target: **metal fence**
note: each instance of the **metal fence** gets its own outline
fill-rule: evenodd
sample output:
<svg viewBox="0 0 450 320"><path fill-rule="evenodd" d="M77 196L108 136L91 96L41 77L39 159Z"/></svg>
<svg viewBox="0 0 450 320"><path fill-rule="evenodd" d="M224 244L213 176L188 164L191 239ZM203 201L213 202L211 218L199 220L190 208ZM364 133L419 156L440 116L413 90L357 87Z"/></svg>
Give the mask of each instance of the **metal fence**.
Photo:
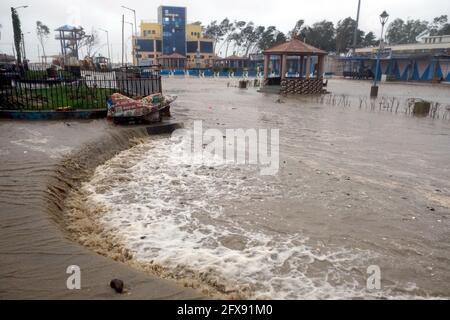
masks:
<svg viewBox="0 0 450 320"><path fill-rule="evenodd" d="M142 97L161 92L161 77L158 72L154 71L150 73L122 72L83 72L79 75L65 71L61 71L51 74L41 71L32 71L22 75L11 73L0 74L0 109L9 110L48 110L71 109L105 109L109 98L114 93L120 93L132 97Z"/></svg>

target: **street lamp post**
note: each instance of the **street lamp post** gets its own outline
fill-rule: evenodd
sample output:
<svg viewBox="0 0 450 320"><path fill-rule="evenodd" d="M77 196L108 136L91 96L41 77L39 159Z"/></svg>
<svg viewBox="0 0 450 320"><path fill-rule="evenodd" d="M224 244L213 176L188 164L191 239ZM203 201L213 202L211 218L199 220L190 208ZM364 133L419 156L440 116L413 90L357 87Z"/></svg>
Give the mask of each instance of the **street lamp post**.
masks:
<svg viewBox="0 0 450 320"><path fill-rule="evenodd" d="M125 9L133 12L134 18L134 46L133 51L136 58L136 62L138 66L139 64L139 62L137 50L137 38L138 34L137 29L137 25L136 10L122 5L121 7Z"/></svg>
<svg viewBox="0 0 450 320"><path fill-rule="evenodd" d="M109 39L109 34L108 30L107 30L100 28L99 29L99 30L104 31L106 33L107 37L107 41L108 53L108 58L111 65L112 60L111 62L110 44Z"/></svg>
<svg viewBox="0 0 450 320"><path fill-rule="evenodd" d="M376 66L374 78L374 82L370 93L371 98L375 98L378 96L378 92L377 79L380 67L380 54L384 47L383 38L384 27L389 17L389 15L386 11L382 11L384 12L380 15L380 20L382 27L381 32L380 43L379 48L377 54Z"/></svg>

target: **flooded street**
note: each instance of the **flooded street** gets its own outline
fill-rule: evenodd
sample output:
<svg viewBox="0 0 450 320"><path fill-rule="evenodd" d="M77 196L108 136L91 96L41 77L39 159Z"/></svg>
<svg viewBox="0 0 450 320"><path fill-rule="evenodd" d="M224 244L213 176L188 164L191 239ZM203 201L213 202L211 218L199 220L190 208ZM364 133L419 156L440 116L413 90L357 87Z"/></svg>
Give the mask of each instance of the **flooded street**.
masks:
<svg viewBox="0 0 450 320"><path fill-rule="evenodd" d="M450 88L413 85L382 84L379 96L398 101L398 112L370 107L370 101L361 99L369 94L370 82L331 80L327 88L336 99L287 97L258 93L255 88L241 90L235 87L237 80L168 78L163 80L163 91L179 96L172 108L172 115L190 129L194 120L203 120L203 128L234 129L279 129L279 172L272 176L263 176L255 166L231 166L175 165L169 163L176 143L167 136L147 139L130 149L122 152L96 169L92 178L82 188L91 209L103 208L98 221L132 253L134 262L151 269L160 276L178 280L212 294L253 299L442 298L450 298L450 122L446 109L450 104ZM407 98L429 99L440 104L440 119L414 117L404 112ZM381 271L381 290L367 290L368 266L378 266Z"/></svg>

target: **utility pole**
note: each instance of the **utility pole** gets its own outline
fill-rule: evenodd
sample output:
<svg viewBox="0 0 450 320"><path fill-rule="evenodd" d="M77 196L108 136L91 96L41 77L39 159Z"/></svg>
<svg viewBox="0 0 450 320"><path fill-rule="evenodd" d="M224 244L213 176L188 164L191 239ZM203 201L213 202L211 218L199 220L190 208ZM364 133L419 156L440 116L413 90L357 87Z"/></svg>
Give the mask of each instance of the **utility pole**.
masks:
<svg viewBox="0 0 450 320"><path fill-rule="evenodd" d="M24 35L23 33L21 34L22 40L22 49L23 57L23 61L27 60L26 55L25 44Z"/></svg>
<svg viewBox="0 0 450 320"><path fill-rule="evenodd" d="M122 15L122 67L124 64L124 15Z"/></svg>
<svg viewBox="0 0 450 320"><path fill-rule="evenodd" d="M130 25L131 27L131 41L132 49L131 51L133 59L132 60L132 64L134 64L134 60L136 60L133 58L136 58L133 53L134 53L135 46L134 48L133 45L133 32L134 26L133 28L133 23L125 21L125 23ZM128 63L128 54L126 54L127 61ZM126 50L125 50L126 52L128 51Z"/></svg>
<svg viewBox="0 0 450 320"><path fill-rule="evenodd" d="M360 13L361 0L358 0L358 6L357 13L356 24L354 32L353 45L353 56L355 55L357 43L357 39L359 23Z"/></svg>
<svg viewBox="0 0 450 320"><path fill-rule="evenodd" d="M106 32L107 38L108 55L108 58L111 65L111 54L110 49L109 34L108 30L104 30L106 29L99 28L99 30Z"/></svg>
<svg viewBox="0 0 450 320"><path fill-rule="evenodd" d="M137 38L138 34L137 29L137 25L136 10L122 5L121 7L134 13L134 29L135 33L134 38L134 44L133 53L135 56L137 65L139 65L139 61L137 47Z"/></svg>

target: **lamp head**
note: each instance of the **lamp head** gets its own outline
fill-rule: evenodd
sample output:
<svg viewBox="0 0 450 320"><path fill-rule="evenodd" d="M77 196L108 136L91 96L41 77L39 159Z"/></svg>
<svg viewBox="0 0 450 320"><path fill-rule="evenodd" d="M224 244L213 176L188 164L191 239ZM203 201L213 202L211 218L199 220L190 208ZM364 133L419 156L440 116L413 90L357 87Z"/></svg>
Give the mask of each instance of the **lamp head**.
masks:
<svg viewBox="0 0 450 320"><path fill-rule="evenodd" d="M389 17L389 14L385 11L384 10L380 16L380 21L382 25L385 25Z"/></svg>

